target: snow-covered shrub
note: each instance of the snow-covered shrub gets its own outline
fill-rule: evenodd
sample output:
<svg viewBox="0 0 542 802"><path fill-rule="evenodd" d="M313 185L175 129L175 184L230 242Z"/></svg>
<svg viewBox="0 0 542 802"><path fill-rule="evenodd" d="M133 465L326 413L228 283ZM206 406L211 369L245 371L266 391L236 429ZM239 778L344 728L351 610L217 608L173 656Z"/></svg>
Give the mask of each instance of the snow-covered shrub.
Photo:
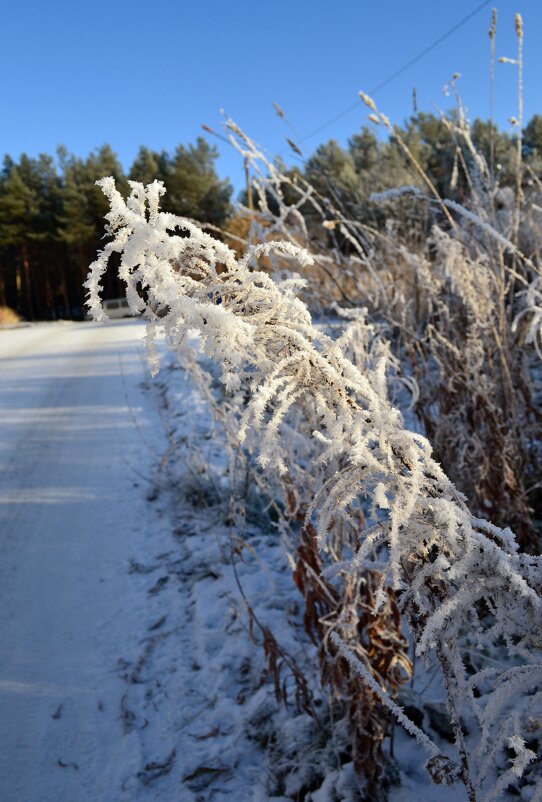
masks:
<svg viewBox="0 0 542 802"><path fill-rule="evenodd" d="M98 285L112 254L120 254L119 276L126 282L128 301L134 311L144 312L148 320L147 342L153 371L159 367L152 348L158 327L164 329L171 348L181 347L191 331L197 330L203 352L221 365L223 384L233 392L244 382L252 387L238 434L241 443L251 429L259 437L259 462L267 471L287 472L289 443L280 428L290 409L301 399L313 410L313 442L319 447L314 465L332 463L337 467L317 492L305 515L316 518L318 546L323 550L334 548L330 535L339 520L350 526L364 498L371 514L360 534L359 549L333 568L357 576L361 570L378 569L382 578L374 594L374 613L383 609L388 598L387 582L398 592L421 658L435 654L440 664L457 748L457 761L440 755L426 735L409 726L431 753L430 769L435 780L464 782L470 800L494 800L506 782L496 777L493 766L503 742L514 751L509 777L519 776L535 755L523 746L524 710L531 715L540 703L542 676L540 657L541 611L539 559L520 553L512 533L470 513L464 499L434 459L427 439L405 428L401 413L388 401L385 355L377 360L373 371L361 372L347 355L345 347L314 326L308 311L296 294L302 282L294 277L279 282L255 268L261 256L278 257L290 265L309 266L313 257L286 240L251 245L242 258L188 221L158 211L162 187L157 181L146 188L133 181L130 196L125 202L110 177L99 182L111 204L108 232L112 238L93 264L88 278L89 307L96 319L104 318ZM476 632L480 644L502 639L514 663L512 667L479 671L467 678L460 639L467 624ZM460 718L467 708L480 724L477 745L467 750ZM351 652L347 653L373 691L389 704L382 691ZM484 694L479 698L473 690L483 684Z"/></svg>

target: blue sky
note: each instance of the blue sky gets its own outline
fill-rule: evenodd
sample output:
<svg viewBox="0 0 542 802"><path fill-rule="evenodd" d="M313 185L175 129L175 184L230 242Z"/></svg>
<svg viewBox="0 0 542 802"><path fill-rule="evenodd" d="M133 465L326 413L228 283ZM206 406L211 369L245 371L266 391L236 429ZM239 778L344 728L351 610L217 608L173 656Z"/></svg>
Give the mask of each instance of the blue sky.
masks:
<svg viewBox="0 0 542 802"><path fill-rule="evenodd" d="M333 0L275 0L271 3L242 0L194 2L163 0L143 3L138 0L78 0L21 1L3 4L0 19L1 30L0 65L3 78L0 100L0 155L53 153L59 143L82 157L103 143L110 143L126 168L131 164L140 143L161 151L196 140L203 122L220 131L220 109L225 109L249 134L272 153L288 151L284 137L293 135L272 109L272 100L281 105L301 140L356 101L358 89L371 90L481 4L481 0L408 0ZM412 87L416 87L419 109L429 111L450 106L441 89L455 71L461 73L460 92L472 118L489 116L489 23L492 4L498 9L497 56L515 56L514 12L522 13L525 27L525 120L542 110L539 79L542 72L542 4L537 0L498 0L489 4L439 46L376 94L379 107L398 123L412 112ZM500 126L510 130L507 120L517 109L516 72L513 66L496 65L496 119ZM366 121L366 108L360 105L304 143L308 152L331 137L342 143ZM221 153L217 170L240 188L244 171L237 154L218 142Z"/></svg>

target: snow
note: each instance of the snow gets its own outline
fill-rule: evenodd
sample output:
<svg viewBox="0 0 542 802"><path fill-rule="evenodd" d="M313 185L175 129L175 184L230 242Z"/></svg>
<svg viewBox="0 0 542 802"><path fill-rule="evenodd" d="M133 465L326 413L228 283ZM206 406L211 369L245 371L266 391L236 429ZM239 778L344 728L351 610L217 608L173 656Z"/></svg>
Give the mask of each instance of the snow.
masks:
<svg viewBox="0 0 542 802"><path fill-rule="evenodd" d="M530 562L506 548L511 532L503 531L502 546L494 541L495 529L472 517L462 497L432 457L430 443L421 435L405 429L401 412L388 401L386 373L391 348L382 337L374 341L362 317L351 324L360 329L360 351L354 363L342 346L313 326L308 308L294 295L292 284L275 281L265 272L248 269L260 256L273 250L304 266L312 258L285 240L248 247L243 259L188 220L158 212L159 183L145 186L132 182L130 197L124 200L111 177L98 182L110 203L107 233L113 238L91 266L87 282L89 311L101 320L100 283L112 253L120 254L118 274L127 286L128 296L140 285L146 293L144 316L149 320L147 335L153 376L160 366L152 347L157 331L163 331L173 352L186 357L185 340L196 330L201 352L221 368L224 385L237 393L235 418L241 423L229 426L228 443L234 467L239 442L249 431L260 440L256 448L248 447L264 470L284 475L291 470L305 472L288 450L286 419L294 402L303 408L298 434L306 439L307 454L318 441L314 436L313 403L318 414L317 430L324 429L324 448L313 454L312 466L327 466L329 474L306 488L305 519L317 518L317 544L332 553L332 531L340 520L350 527L361 494L371 500L374 513L384 488L389 505L385 526L389 548L380 555L388 561L375 597L375 613L387 599L384 587L389 575L394 589L404 591L401 598L420 657L438 654L446 684L447 707L456 724L456 744L464 766L467 760L459 725L460 709L467 706L479 720L496 710L489 701L482 710L465 688L465 668L460 642L463 621L474 616L480 642L483 628L475 606L483 599L494 615L494 623L484 620L489 638L503 637L510 651L535 662L541 607ZM460 779L458 765L436 755L428 768L437 783ZM519 718L507 715L506 725L493 727L492 757L503 745L503 734L518 734ZM380 559L364 542L350 567L355 577L368 559ZM281 694L276 659L269 650L268 628L259 625L279 698ZM471 797L478 755L462 776ZM487 782L486 797L500 791L484 770L476 782ZM284 485L271 491L289 505ZM292 671L297 683L304 670Z"/></svg>
<svg viewBox="0 0 542 802"><path fill-rule="evenodd" d="M116 660L139 640L149 622L149 610L125 568L129 555L150 550L149 531L160 537L160 527L142 492L152 466L163 447L159 428L141 394L142 365L139 341L145 329L137 321L108 326L47 324L0 332L0 463L3 479L0 495L0 631L0 763L4 798L21 802L69 800L119 800L117 789L129 765L138 762L138 745L120 737L119 701L124 686L115 669Z"/></svg>
<svg viewBox="0 0 542 802"><path fill-rule="evenodd" d="M142 323L133 320L108 324L46 324L0 331L0 465L4 479L0 493L0 765L3 799L18 802L148 802L154 800L265 802L271 772L261 745L278 721L291 718L276 703L272 683L264 681L264 653L249 634L229 556L229 537L223 509L201 481L198 457L189 444L201 442L218 471L224 466L223 445L211 435L208 409L180 372L171 392L146 376ZM245 536L263 539L266 572L248 552L238 566L238 575L257 615L277 632L283 628L294 587L275 533L265 535L250 526ZM173 437L187 448L171 457L176 477L171 477L163 459ZM307 715L293 716L294 723L307 732Z"/></svg>
<svg viewBox="0 0 542 802"><path fill-rule="evenodd" d="M307 802L357 799L357 781L350 762L337 765L341 733L324 742L313 719L295 709L293 686L288 709L277 702L257 626L250 630L237 579L255 614L302 667L322 712L327 706L320 687L317 651L303 634L301 601L274 525L263 509L245 524L240 541L228 521L228 458L223 433L212 417L204 399L171 355L164 363L162 342L156 343L163 362L160 376L152 381L145 366L143 323L132 320L101 324L45 324L0 331L0 468L4 477L0 490L0 729L1 798L15 802L207 802L286 802L308 786ZM401 783L390 790L390 802L464 802L463 787L432 786L424 766L427 757L411 738L397 727L394 746ZM428 688L435 681L418 666L415 686ZM239 550L235 572L231 563L232 546ZM280 682L291 686L291 676L283 669ZM451 748L432 733L444 754ZM517 760L528 759L518 740ZM442 699L442 688L430 691Z"/></svg>

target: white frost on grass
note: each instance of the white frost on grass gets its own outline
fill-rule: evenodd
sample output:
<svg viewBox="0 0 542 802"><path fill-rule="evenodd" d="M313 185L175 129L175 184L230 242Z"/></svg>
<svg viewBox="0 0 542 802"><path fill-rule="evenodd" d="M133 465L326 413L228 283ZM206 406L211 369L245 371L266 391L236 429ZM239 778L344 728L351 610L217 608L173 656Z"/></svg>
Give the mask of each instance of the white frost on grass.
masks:
<svg viewBox="0 0 542 802"><path fill-rule="evenodd" d="M518 553L512 534L471 516L463 498L432 457L429 441L404 427L401 413L388 402L382 369L359 371L339 345L313 326L307 307L292 293L295 285L273 281L264 271L251 270L261 255L275 251L290 263L308 264L310 256L289 243L279 242L249 248L245 257L237 260L234 252L187 220L156 211L161 188L156 182L147 188L132 181L132 194L126 203L109 177L99 182L110 202L109 231L113 238L92 266L87 283L90 310L100 316L99 282L113 253L121 255L119 275L126 281L130 297L139 285L146 293L145 313L151 324L149 335L151 343L158 326L164 329L170 348L181 348L190 330L197 329L203 352L221 366L223 381L230 387L244 386L250 390L241 431L250 426L260 437L259 463L268 470L287 471L288 443L281 435L281 424L292 403L299 397L316 406L315 429L324 436L318 462L338 466L314 499L308 515L317 515L319 546L327 549L329 529L341 517L348 521L350 507L364 494L373 504L385 496L389 504L381 524L387 540L385 579L390 577L394 587L403 591L401 600L422 657L436 652L443 668L450 711L470 704L459 645L464 622L470 620L480 632L487 625L476 610L484 602L493 613L489 637L505 639L511 655L523 660L538 661L542 605L535 576L541 560ZM374 543L362 544L350 567L356 572L374 560ZM476 777L458 734L458 749L463 751L463 775ZM377 597L377 607L385 597L383 584Z"/></svg>

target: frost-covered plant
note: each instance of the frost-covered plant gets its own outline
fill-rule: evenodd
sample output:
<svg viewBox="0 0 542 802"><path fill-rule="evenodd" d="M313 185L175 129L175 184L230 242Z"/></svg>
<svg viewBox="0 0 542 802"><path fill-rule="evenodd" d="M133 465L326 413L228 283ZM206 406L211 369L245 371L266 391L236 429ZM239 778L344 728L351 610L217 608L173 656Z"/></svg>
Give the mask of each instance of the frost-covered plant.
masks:
<svg viewBox="0 0 542 802"><path fill-rule="evenodd" d="M524 308L519 312L514 321L514 331L522 331L522 338L528 344L533 344L542 359L542 279L538 275L532 282L524 293Z"/></svg>
<svg viewBox="0 0 542 802"><path fill-rule="evenodd" d="M328 536L331 546L326 553L318 552L312 524L305 524L306 511L317 491L336 468L334 463L316 467L313 460L320 445L312 438L314 410L300 400L281 423L281 436L289 441L286 475L260 469L254 462L259 452L259 439L248 435L241 449L237 435L250 387L242 384L235 393L226 393L212 376L209 360L201 360L196 353L196 341L184 348L175 350L183 370L188 372L198 392L205 400L213 417L220 424L229 458L229 513L232 535L232 561L238 549L245 546L242 533L262 502L272 510L285 552L293 571L293 579L303 598L303 622L305 632L317 649L322 687L332 707L333 739L340 743L348 730L353 763L365 787L364 793L372 800L381 799L388 762L384 752L384 741L391 733L388 709L351 674L328 638L331 631L338 633L387 692L395 697L400 686L411 676L412 670L394 590L387 588L388 601L376 616L372 614L374 590L382 576L376 571L363 572L354 578L344 570L332 581L322 578L323 568L335 565L359 548L359 533L365 520L359 509L353 528L340 521L331 527ZM315 664L299 666L292 659L282 660L280 640L254 616L251 604L239 583L239 587L253 630L259 632L278 701L288 704L291 695L284 690L292 683L296 688L296 698L307 699L305 676L314 677ZM339 309L339 313L353 319L345 326L341 324L341 345L362 371L371 372L376 363L385 359L394 367L389 347L377 337L373 326L367 324L365 310L345 313ZM304 704L320 725L321 714ZM293 619L294 638L304 640Z"/></svg>
<svg viewBox="0 0 542 802"><path fill-rule="evenodd" d="M366 784L365 790L370 800L381 799L382 784L385 777L385 760L382 749L383 741L389 733L389 707L351 672L336 648L332 636L336 636L362 664L376 686L385 690L389 698L394 698L402 684L412 675L412 666L407 654L407 643L401 630L401 620L396 595L391 588L387 587L387 600L376 615L374 609L374 594L381 581L381 573L372 569L353 575L346 570L339 586L325 577L326 556L318 551L313 527L309 524L303 527L295 566L294 579L305 600L304 623L306 631L318 649L323 684L331 689L333 696L342 702L351 737L353 763L358 774L364 777ZM356 534L351 531L334 538L344 548L359 546L352 538Z"/></svg>
<svg viewBox="0 0 542 802"><path fill-rule="evenodd" d="M522 339L515 336L512 322L529 275L536 274L535 264L520 254L510 241L487 222L488 214L482 214L482 200L478 198L479 217L463 208L455 231L446 231L435 224L424 248L410 253L409 266L417 282L415 303L404 303L399 316L392 309L390 317L400 325L404 357L411 365L421 389L417 410L438 457L455 483L468 494L472 507L480 514L490 514L494 523L512 522L522 548L539 552L540 546L533 522L528 487L535 484L542 468L535 441L540 438L540 421L533 402L532 357L527 347L532 336Z"/></svg>
<svg viewBox="0 0 542 802"><path fill-rule="evenodd" d="M163 328L173 349L184 342L193 329L199 333L202 350L221 365L224 385L235 390L243 377L252 387L239 432L241 442L250 428L260 437L259 462L265 469L286 472L288 444L281 435L281 422L301 397L314 408L314 440L319 446L318 463L336 462L337 468L316 495L306 516L316 515L319 548L331 548L329 533L333 522L341 519L348 525L364 497L371 512L357 551L340 567L353 573L377 566L383 579L375 593L375 612L386 604L386 581L398 591L421 657L435 653L441 667L458 753L458 765L433 773L433 777L463 780L470 800L493 799L501 787L489 767L505 732L517 754L512 767L517 775L532 756L520 748L522 717L509 711L538 705L542 678L540 658L541 610L539 560L519 552L513 534L471 514L464 499L433 458L429 441L404 427L401 413L388 402L384 359L369 376L360 371L346 355L342 346L314 326L306 306L296 297L299 278L279 282L254 269L260 257L276 253L289 262L308 265L311 255L286 241L253 245L240 260L229 248L186 220L158 211L163 188L157 181L146 188L133 181L128 201L123 200L110 177L99 182L112 207L107 217L111 239L92 266L88 277L89 307L96 319L104 319L98 287L112 253L120 256L119 275L126 283L129 306L148 317L147 341L154 373L159 369L152 347L158 327ZM517 665L498 674L479 673L467 680L459 641L466 622L471 624L480 641L502 639ZM460 718L463 707L470 707L480 722L481 734L476 752L467 754ZM479 681L489 687L479 703L471 688Z"/></svg>
<svg viewBox="0 0 542 802"><path fill-rule="evenodd" d="M540 548L533 524L527 489L540 469L535 443L540 427L534 408L532 383L529 373L529 354L513 336L503 283L490 254L473 246L469 249L457 238L435 226L428 241L426 253L411 254L411 262L418 278L418 287L424 299L424 314L420 315L415 326L406 324L402 338L405 361L411 365L421 389L416 410L433 445L437 457L455 483L468 494L471 508L501 525L507 521L513 524L522 547L536 551Z"/></svg>
<svg viewBox="0 0 542 802"><path fill-rule="evenodd" d="M513 524L521 548L537 552L541 549L535 522L541 511L532 507L542 471L540 452L534 442L542 438L534 397L529 343L536 342L540 325L538 268L534 257L540 248L540 226L533 217L534 204L527 193L522 194L522 224L516 237L516 204L513 189L502 190L483 156L475 149L467 120L460 105L456 119L442 118L462 155L460 162L470 194L462 204L440 197L426 176L423 183L433 196L426 195L419 187L405 186L372 196L387 220L378 230L359 220L352 220L340 207L329 176L330 196L325 199L300 176L280 171L234 123L227 121L232 141L252 167L261 204L253 225L254 236L284 236L309 248L314 259L310 284L312 296L321 292L325 299L310 306L322 309L329 297L369 306L371 317L385 323L392 335L393 350L418 381L422 393L415 409L445 471L468 497L471 509L500 525ZM373 113L395 135L394 128L369 97L363 96ZM515 337L512 321L522 307L524 294L527 307L518 324L523 337ZM404 143L417 179L424 173ZM527 257L516 243L531 248ZM525 291L533 275L538 279Z"/></svg>
<svg viewBox="0 0 542 802"><path fill-rule="evenodd" d="M229 118L226 123L229 140L250 167L256 203L256 210L245 210L249 215L251 222L247 240L247 245L276 240L286 241L309 250L311 255L310 265L297 264L297 272L310 277L310 293L300 287L300 295L312 311L319 312L329 309L337 302L351 306L360 300L383 290L381 279L374 271L370 257L372 246L364 228L350 218L342 208L331 182L329 197L323 195L299 172L289 172L280 164L269 159L261 148ZM287 265L271 254L265 268L274 275L281 276L287 273Z"/></svg>

